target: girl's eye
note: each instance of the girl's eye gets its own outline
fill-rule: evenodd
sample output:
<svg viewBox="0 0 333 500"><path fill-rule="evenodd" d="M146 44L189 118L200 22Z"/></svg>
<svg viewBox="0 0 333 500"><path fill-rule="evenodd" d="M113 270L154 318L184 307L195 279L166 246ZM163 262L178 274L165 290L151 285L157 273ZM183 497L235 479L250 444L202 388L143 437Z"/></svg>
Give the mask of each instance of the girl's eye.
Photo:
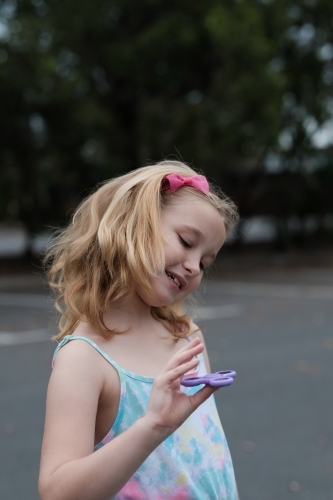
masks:
<svg viewBox="0 0 333 500"><path fill-rule="evenodd" d="M180 241L182 245L186 248L191 248L191 245L187 242L180 236L179 237Z"/></svg>
<svg viewBox="0 0 333 500"><path fill-rule="evenodd" d="M191 248L191 245L186 241L179 235L178 236L180 241L182 245L186 248ZM205 267L203 263L201 262L200 261L199 266L202 272L203 270L204 272Z"/></svg>

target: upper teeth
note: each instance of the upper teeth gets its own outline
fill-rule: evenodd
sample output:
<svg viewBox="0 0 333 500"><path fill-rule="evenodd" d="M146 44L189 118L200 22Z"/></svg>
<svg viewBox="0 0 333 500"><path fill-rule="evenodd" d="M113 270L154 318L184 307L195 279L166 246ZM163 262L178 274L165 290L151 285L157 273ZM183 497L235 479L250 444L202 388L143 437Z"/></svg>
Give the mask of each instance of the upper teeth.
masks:
<svg viewBox="0 0 333 500"><path fill-rule="evenodd" d="M177 278L167 271L166 272L167 276L175 282L179 288L181 287L181 283L180 282Z"/></svg>

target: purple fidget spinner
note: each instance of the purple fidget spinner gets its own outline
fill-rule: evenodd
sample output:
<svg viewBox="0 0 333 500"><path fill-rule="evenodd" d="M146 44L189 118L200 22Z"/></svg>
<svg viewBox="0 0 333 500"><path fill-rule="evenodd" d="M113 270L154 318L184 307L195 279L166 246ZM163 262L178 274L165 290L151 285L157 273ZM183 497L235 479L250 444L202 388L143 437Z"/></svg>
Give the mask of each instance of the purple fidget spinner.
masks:
<svg viewBox="0 0 333 500"><path fill-rule="evenodd" d="M184 376L181 380L181 385L188 387L194 386L202 384L207 385L214 387L222 387L227 386L232 384L236 375L236 372L232 370L225 370L197 377L193 376Z"/></svg>

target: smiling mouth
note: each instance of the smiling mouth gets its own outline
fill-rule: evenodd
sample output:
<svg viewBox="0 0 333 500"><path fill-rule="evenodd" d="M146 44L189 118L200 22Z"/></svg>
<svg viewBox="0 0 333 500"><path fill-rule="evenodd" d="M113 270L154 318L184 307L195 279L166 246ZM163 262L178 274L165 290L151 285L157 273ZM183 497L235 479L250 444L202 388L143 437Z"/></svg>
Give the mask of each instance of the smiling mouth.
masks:
<svg viewBox="0 0 333 500"><path fill-rule="evenodd" d="M167 271L165 271L165 272L169 279L171 279L178 287L180 290L182 287L182 286L179 280L169 272Z"/></svg>

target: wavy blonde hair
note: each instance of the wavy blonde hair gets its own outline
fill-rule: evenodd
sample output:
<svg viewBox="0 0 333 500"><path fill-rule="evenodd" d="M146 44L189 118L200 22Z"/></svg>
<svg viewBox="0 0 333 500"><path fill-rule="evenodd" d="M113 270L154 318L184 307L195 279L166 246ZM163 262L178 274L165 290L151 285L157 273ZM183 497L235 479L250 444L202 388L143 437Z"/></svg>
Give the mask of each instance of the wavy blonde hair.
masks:
<svg viewBox="0 0 333 500"><path fill-rule="evenodd" d="M60 333L53 338L58 341L73 331L79 321L84 320L106 339L120 332L108 329L104 322L103 316L109 304L133 292L133 284L138 284L153 297L153 291L150 284L150 278L164 273L165 264L164 249L164 237L160 217L161 209L177 196L188 194L206 200L218 210L224 220L227 232L238 222L238 215L234 203L211 185L210 192L206 194L189 187L184 187L171 195L169 190L161 191L161 183L166 175L176 173L186 177L197 174L194 170L182 162L174 161L163 161L153 165L144 167L105 182L98 189L82 202L76 211L69 226L56 235L45 257L45 261L49 283L56 295L55 307L61 314L59 325ZM167 307L151 307L151 314L156 320L163 322L175 340L189 335L191 319L183 310L182 301Z"/></svg>

